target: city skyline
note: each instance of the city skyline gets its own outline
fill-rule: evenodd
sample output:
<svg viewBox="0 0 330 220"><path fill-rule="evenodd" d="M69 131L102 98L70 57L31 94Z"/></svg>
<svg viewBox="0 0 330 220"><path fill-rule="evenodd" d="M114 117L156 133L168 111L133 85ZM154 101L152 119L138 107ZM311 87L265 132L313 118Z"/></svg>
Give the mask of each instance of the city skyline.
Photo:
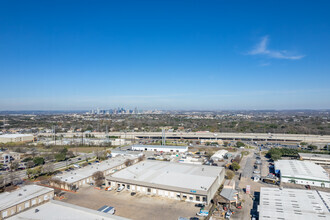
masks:
<svg viewBox="0 0 330 220"><path fill-rule="evenodd" d="M2 83L0 89L0 111L13 110L88 110L94 107L107 108L118 106L129 108L171 110L221 110L304 109L330 109L330 79L328 59L330 48L329 37L330 16L327 11L330 5L327 1L320 1L319 4L277 1L262 2L188 1L142 1L114 2L102 1L92 2L59 1L55 3L41 1L25 2L6 1L1 3L0 12L0 75Z"/></svg>

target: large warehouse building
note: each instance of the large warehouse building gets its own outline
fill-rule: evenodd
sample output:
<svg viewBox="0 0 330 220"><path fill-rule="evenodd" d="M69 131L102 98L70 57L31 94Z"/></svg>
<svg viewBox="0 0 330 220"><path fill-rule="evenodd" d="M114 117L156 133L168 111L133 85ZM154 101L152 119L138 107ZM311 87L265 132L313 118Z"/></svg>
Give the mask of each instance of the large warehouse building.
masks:
<svg viewBox="0 0 330 220"><path fill-rule="evenodd" d="M54 194L54 189L46 187L35 185L28 185L23 187L12 192L5 192L0 194L0 219L9 217L26 210L31 207L39 205L53 198Z"/></svg>
<svg viewBox="0 0 330 220"><path fill-rule="evenodd" d="M115 188L123 186L127 190L134 192L138 192L150 195L154 195L192 202L204 203L208 204L217 191L224 179L225 171L222 167L187 164L156 161L143 161L106 177L106 184Z"/></svg>
<svg viewBox="0 0 330 220"><path fill-rule="evenodd" d="M330 188L330 179L329 175L321 166L309 161L287 160L280 160L275 162L275 170L280 172L281 182L287 183L293 183L298 184L307 185Z"/></svg>
<svg viewBox="0 0 330 220"><path fill-rule="evenodd" d="M311 161L315 163L321 165L330 165L330 155L328 154L320 154L304 153L299 153L300 160Z"/></svg>
<svg viewBox="0 0 330 220"><path fill-rule="evenodd" d="M55 176L54 180L55 178L60 181L51 181L51 186L52 186L68 190L74 190L78 189L82 186L87 185L94 182L93 177L92 177L95 172L100 171L105 175L113 173L127 166L125 164L126 160L131 160L135 164L138 160L138 156L118 156L113 158L97 163L92 164L85 167L76 169L72 171L66 172L60 175Z"/></svg>
<svg viewBox="0 0 330 220"><path fill-rule="evenodd" d="M133 145L132 148L132 150L141 151L149 151L166 152L183 153L188 151L188 147L186 146L174 146L156 145Z"/></svg>
<svg viewBox="0 0 330 220"><path fill-rule="evenodd" d="M18 214L7 219L9 220L129 220L125 218L98 211L83 207L55 200L52 200L48 202L39 206L35 209L30 209Z"/></svg>
<svg viewBox="0 0 330 220"><path fill-rule="evenodd" d="M313 190L291 189L287 189L271 188L261 187L260 194L260 200L258 208L259 216L259 220L325 220L330 219L330 193Z"/></svg>
<svg viewBox="0 0 330 220"><path fill-rule="evenodd" d="M32 142L34 140L34 136L31 134L2 134L4 135L0 135L0 143L4 143L17 142Z"/></svg>

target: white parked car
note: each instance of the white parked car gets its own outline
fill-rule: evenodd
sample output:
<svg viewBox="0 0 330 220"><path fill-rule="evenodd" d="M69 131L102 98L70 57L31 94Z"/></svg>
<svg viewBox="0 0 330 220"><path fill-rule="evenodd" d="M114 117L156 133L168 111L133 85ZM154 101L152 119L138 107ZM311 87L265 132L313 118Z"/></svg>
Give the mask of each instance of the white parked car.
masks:
<svg viewBox="0 0 330 220"><path fill-rule="evenodd" d="M117 192L121 192L124 188L124 186L121 186L117 188Z"/></svg>
<svg viewBox="0 0 330 220"><path fill-rule="evenodd" d="M197 216L206 217L208 216L208 211L205 211L201 210L200 212L196 213Z"/></svg>
<svg viewBox="0 0 330 220"><path fill-rule="evenodd" d="M260 171L256 170L252 173L259 174L260 174Z"/></svg>

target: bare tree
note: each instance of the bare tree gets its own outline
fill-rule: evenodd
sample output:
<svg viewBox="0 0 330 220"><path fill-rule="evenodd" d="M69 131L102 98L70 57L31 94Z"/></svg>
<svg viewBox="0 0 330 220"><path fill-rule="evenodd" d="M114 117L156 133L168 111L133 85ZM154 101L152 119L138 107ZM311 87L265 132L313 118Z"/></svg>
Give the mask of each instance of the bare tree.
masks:
<svg viewBox="0 0 330 220"><path fill-rule="evenodd" d="M144 157L146 156L142 155L138 157L138 160L139 162L144 160L146 158Z"/></svg>
<svg viewBox="0 0 330 220"><path fill-rule="evenodd" d="M60 188L62 187L63 181L62 181L58 178L55 177L50 179L50 183L54 183L52 184Z"/></svg>
<svg viewBox="0 0 330 220"><path fill-rule="evenodd" d="M27 161L26 166L27 168L31 168L35 166L35 163L31 160L29 161Z"/></svg>
<svg viewBox="0 0 330 220"><path fill-rule="evenodd" d="M129 159L127 159L124 164L125 164L126 167L131 166L133 163L133 161Z"/></svg>
<svg viewBox="0 0 330 220"><path fill-rule="evenodd" d="M16 185L21 182L21 180L18 175L14 172L11 173L7 176L9 181L8 183L10 183L14 185Z"/></svg>
<svg viewBox="0 0 330 220"><path fill-rule="evenodd" d="M54 172L54 164L52 163L48 163L44 165L43 168L43 173L47 174L48 175Z"/></svg>
<svg viewBox="0 0 330 220"><path fill-rule="evenodd" d="M33 158L37 155L38 151L36 148L32 148L31 150L31 154Z"/></svg>
<svg viewBox="0 0 330 220"><path fill-rule="evenodd" d="M93 178L95 182L95 185L99 187L101 187L104 182L105 177L104 176L103 172L99 171L98 171L93 174Z"/></svg>
<svg viewBox="0 0 330 220"><path fill-rule="evenodd" d="M0 176L0 188L5 186L5 178L2 176Z"/></svg>
<svg viewBox="0 0 330 220"><path fill-rule="evenodd" d="M10 168L12 172L13 171L17 170L19 166L19 162L15 161L14 161L10 164Z"/></svg>
<svg viewBox="0 0 330 220"><path fill-rule="evenodd" d="M60 196L61 194L61 190L57 188L55 188L54 191L55 196Z"/></svg>

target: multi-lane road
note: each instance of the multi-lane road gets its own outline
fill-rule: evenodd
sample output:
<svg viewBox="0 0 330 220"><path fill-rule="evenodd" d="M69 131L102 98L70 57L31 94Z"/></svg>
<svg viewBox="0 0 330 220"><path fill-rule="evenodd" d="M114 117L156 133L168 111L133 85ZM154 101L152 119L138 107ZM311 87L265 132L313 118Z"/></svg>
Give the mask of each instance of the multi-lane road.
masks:
<svg viewBox="0 0 330 220"><path fill-rule="evenodd" d="M231 140L254 141L260 141L297 142L320 143L330 143L330 135L317 135L295 134L255 133L224 133L202 132L165 132L166 138L171 139L214 139ZM121 138L130 139L143 138L158 139L162 139L162 132L110 132L107 134L103 132L93 132L93 135L97 138L105 138L106 135L111 136L116 136ZM78 133L57 133L58 136L69 137L78 136L84 134ZM52 137L54 135L50 133L43 133L39 135Z"/></svg>
<svg viewBox="0 0 330 220"><path fill-rule="evenodd" d="M81 153L80 155L65 161L57 162L53 163L54 166L54 170L59 170L66 167L67 166L77 163L86 159L88 159L92 158L96 156L94 153L85 153L87 154ZM11 177L9 176L13 173L15 177L20 179L24 179L28 177L26 173L26 170L21 170L19 171L11 172L7 172L3 173L3 176L5 181L9 181Z"/></svg>

